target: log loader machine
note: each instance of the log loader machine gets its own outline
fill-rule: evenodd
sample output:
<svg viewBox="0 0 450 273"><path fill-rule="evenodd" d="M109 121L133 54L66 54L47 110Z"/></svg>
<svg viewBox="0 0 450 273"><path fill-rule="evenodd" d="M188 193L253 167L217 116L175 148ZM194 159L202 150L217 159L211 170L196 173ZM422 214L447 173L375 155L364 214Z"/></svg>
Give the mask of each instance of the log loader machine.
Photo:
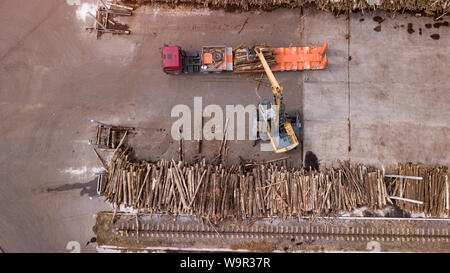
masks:
<svg viewBox="0 0 450 273"><path fill-rule="evenodd" d="M254 124L253 132L254 146L258 140L270 140L274 150L277 154L289 151L297 147L301 139L300 134L300 116L298 112L292 118L285 113L283 101L283 89L274 76L273 71L281 71L321 70L327 68L328 64L328 59L325 53L328 48L326 39L322 46L314 47L287 47L273 48L274 63L271 67L267 61L262 52L261 48L254 47L246 48L246 53L247 61L254 61L258 57L263 66L263 70L259 67L256 69L247 69L243 70L236 67L237 60L236 51L232 47L220 46L204 46L200 51L186 51L178 46L164 46L162 52L162 62L163 72L167 74L196 73L213 73L230 72L234 73L257 72L265 71L271 84L274 96L274 104L268 99L262 100L258 105L255 116L257 120Z"/></svg>
<svg viewBox="0 0 450 273"><path fill-rule="evenodd" d="M271 103L269 99L263 99L258 105L258 109L255 116L256 120L254 123L257 127L254 133L255 145L257 140L262 139L269 139L274 149L275 153L281 153L289 151L293 149L299 145L301 123L300 122L300 114L297 111L295 118L290 117L285 113L283 101L283 87L279 84L260 49L256 48L247 48L249 58L258 57L263 65L266 74L270 82L274 96L274 104Z"/></svg>

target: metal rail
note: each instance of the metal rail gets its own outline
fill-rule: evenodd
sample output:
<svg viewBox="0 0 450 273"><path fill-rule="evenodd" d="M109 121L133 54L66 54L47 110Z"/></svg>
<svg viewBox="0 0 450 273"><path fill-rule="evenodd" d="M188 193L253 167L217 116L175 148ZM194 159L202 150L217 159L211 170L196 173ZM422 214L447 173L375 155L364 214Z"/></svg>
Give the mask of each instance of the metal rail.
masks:
<svg viewBox="0 0 450 273"><path fill-rule="evenodd" d="M217 238L221 237L242 238L255 238L262 239L273 238L273 236L291 238L296 235L301 239L329 239L334 237L340 240L358 240L415 241L421 241L425 240L450 242L450 229L420 228L415 229L405 228L391 228L387 227L379 228L365 228L333 227L329 228L294 226L262 226L225 228L221 227L220 230L216 230L211 226L198 224L198 225L189 227L179 224L166 225L162 224L158 224L155 226L145 224L136 231L136 224L124 224L118 231L121 236L130 237L164 237L171 238L175 237L198 238Z"/></svg>
<svg viewBox="0 0 450 273"><path fill-rule="evenodd" d="M106 233L97 234L100 242L103 237L110 237L108 243L113 236L116 241L114 248L143 249L150 246L152 250L189 249L196 245L193 249L229 249L243 251L285 251L289 252L314 251L367 251L369 243L382 245L383 251L408 252L450 252L450 230L449 219L416 220L418 218L381 218L376 221L362 217L358 219L334 218L317 218L313 221L309 219L285 220L256 220L239 223L233 222L221 223L215 226L203 223L191 217L179 217L175 220L171 217L157 215L140 217L136 220L136 216L125 215L117 220ZM133 247L134 242L138 243L139 247Z"/></svg>

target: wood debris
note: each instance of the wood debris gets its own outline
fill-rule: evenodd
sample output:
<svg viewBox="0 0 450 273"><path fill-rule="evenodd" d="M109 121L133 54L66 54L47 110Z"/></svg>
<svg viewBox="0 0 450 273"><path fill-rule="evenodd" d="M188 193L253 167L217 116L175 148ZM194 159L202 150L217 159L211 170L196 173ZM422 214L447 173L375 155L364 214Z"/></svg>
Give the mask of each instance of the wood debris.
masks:
<svg viewBox="0 0 450 273"><path fill-rule="evenodd" d="M415 213L423 213L427 215L442 217L450 214L450 200L449 183L448 178L450 174L449 168L444 166L436 167L427 167L415 164L398 164L396 168L397 174L403 177L387 179L388 190L395 196L400 199L393 201L400 208L408 212ZM421 177L424 179L418 180L413 177ZM404 177L410 177L411 178L402 178ZM412 202L407 200L413 200Z"/></svg>
<svg viewBox="0 0 450 273"><path fill-rule="evenodd" d="M384 168L378 169L361 164L345 162L339 162L339 168L325 168L318 170L307 168L288 168L287 157L262 162L242 160L230 166L225 164L224 159L227 153L227 121L224 128L224 134L215 158L210 163L204 159L191 163L185 162L182 138L179 143L179 161L162 159L155 162L132 159L131 147L127 146L125 139L134 128L107 125L96 121L97 127L96 143L107 145L113 153L111 160L107 164L94 147L94 152L106 171L101 173L101 182L97 186L97 191L116 208L129 207L144 213L158 213L176 215L182 214L203 217L215 221L229 217L242 219L254 217L331 216L353 211L362 207L379 210L389 204L397 206L407 213L423 213L427 216L441 217L450 215L450 171L447 166L429 167L410 163L397 165L394 173L386 174ZM116 130L124 133L113 141L111 132ZM107 139L101 139L102 131L106 132ZM99 150L98 144L92 144Z"/></svg>
<svg viewBox="0 0 450 273"><path fill-rule="evenodd" d="M94 31L96 32L97 39L99 39L103 33L122 34L129 34L131 33L127 25L121 24L114 20L118 16L131 16L133 8L128 6L121 5L112 1L97 0L97 9L95 15L89 12L88 11L88 15L94 20L94 27L86 27L87 30Z"/></svg>
<svg viewBox="0 0 450 273"><path fill-rule="evenodd" d="M96 124L96 135L95 140L90 140L89 144L96 148L100 150L107 151L115 151L123 145L125 144L127 135L135 132L135 128L131 127L126 127L110 125L99 122L95 120L91 120L91 124L92 123ZM102 164L106 169L105 164L95 149L94 150Z"/></svg>
<svg viewBox="0 0 450 273"><path fill-rule="evenodd" d="M280 216L281 217L311 215L336 215L342 212L349 212L363 206L375 209L383 207L393 202L388 196L397 192L390 192L386 185L383 171L359 164L341 163L339 168L316 171L308 171L304 169L291 169L286 167L286 159L271 162L252 164L238 163L227 167L221 162L210 164L204 159L197 163L189 164L183 161L161 160L156 162L136 161L130 160L130 148L121 148L114 154L102 192L108 202L117 207L121 206L130 207L149 213L162 213L175 215L184 214L205 217L209 219L218 220L228 217L239 218ZM439 206L434 202L441 202L441 208L445 203L445 198L441 196L430 204L434 207ZM409 194L411 187L402 196L406 198L414 197ZM406 204L403 206L420 206L416 204ZM433 209L429 212L438 212Z"/></svg>
<svg viewBox="0 0 450 273"><path fill-rule="evenodd" d="M241 45L234 49L234 71L260 70L263 70L264 68L261 62L257 56L249 56L247 49L251 46L245 45ZM275 59L274 48L269 46L261 45L257 45L253 47L260 49L270 67L273 67L277 65L277 63Z"/></svg>
<svg viewBox="0 0 450 273"><path fill-rule="evenodd" d="M272 10L278 8L292 8L309 6L321 10L329 11L338 14L361 11L364 12L379 10L393 13L398 12L404 13L406 11L418 13L423 13L430 16L441 16L449 10L450 4L450 0L404 0L400 1L382 0L317 0L313 1L307 0L206 0L202 1L194 0L127 0L126 4L135 3L136 7L140 5L157 3L173 5L192 5L196 6L201 5L205 7L216 8L220 8L232 10L241 10L245 11L257 9L266 10Z"/></svg>

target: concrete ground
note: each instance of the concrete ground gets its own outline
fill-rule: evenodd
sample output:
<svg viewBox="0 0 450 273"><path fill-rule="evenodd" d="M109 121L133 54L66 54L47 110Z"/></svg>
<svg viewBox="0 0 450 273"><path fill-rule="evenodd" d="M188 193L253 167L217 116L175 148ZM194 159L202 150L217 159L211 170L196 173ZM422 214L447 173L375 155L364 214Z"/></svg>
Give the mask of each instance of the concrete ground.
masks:
<svg viewBox="0 0 450 273"><path fill-rule="evenodd" d="M448 63L450 59L450 31L449 27L427 28L426 24L434 24L430 18L417 18L407 15L398 15L392 20L382 13L363 15L354 13L348 21L345 17L336 19L330 14L319 12L308 12L304 24L304 44L327 38L330 44L328 54L330 59L328 71L315 71L310 73L312 81L304 85L303 93L305 126L305 150L310 150L316 153L322 163L329 164L336 159L345 159L380 166L388 166L401 162L411 162L429 164L449 164L450 160L450 122L450 96ZM381 23L376 23L373 19L376 15L386 19ZM333 21L333 32L328 25L321 22ZM440 34L440 40L431 39L432 34ZM380 27L380 32L375 31L375 27Z"/></svg>
<svg viewBox="0 0 450 273"><path fill-rule="evenodd" d="M229 45L265 43L275 46L295 46L320 45L324 39L328 40L329 69L322 71L307 72L312 80L303 83L304 72L277 73L276 77L284 87L287 111L300 110L304 119L304 151L314 151L322 164L330 165L340 159L387 166L403 161L422 162L428 164L450 164L449 122L450 118L450 72L446 66L450 61L450 31L449 27L426 28L424 24L433 23L432 19L398 15L393 20L381 13L335 17L324 12L281 9L271 12L228 13L221 11L183 9L169 10L159 7L140 7L131 18L120 18L121 22L128 24L132 32L130 36L103 35L99 41L83 28L87 23L77 16L79 6L67 4L78 1L45 0L0 2L0 108L3 137L0 143L0 247L6 252L67 252L72 240L80 243L82 252L96 251L92 245L84 246L93 235L94 214L109 207L100 199L89 199L95 195L94 173L100 169L100 165L87 141L94 136L95 130L88 120L94 119L107 123L138 127L138 133L131 141L138 158L153 160L176 157L177 144L170 137L170 129L176 118L170 118L171 108L179 103L192 107L194 96L202 96L204 105L254 104L262 97L272 97L270 88L262 86L256 91L255 75L216 74L168 76L161 72L161 47L165 44L177 44L186 49L199 49L203 45ZM280 156L251 147L251 141L231 141L228 160L233 161L239 156L261 160L273 159ZM203 144L206 157L210 157L216 152L219 141L210 141ZM302 149L289 153L293 165L301 165ZM187 158L193 159L194 144L186 141ZM386 20L380 24L372 20L377 14ZM441 35L438 41L429 37L434 33ZM413 34L408 33L408 23L412 24ZM248 22L238 34L247 17ZM382 31L373 31L379 25Z"/></svg>

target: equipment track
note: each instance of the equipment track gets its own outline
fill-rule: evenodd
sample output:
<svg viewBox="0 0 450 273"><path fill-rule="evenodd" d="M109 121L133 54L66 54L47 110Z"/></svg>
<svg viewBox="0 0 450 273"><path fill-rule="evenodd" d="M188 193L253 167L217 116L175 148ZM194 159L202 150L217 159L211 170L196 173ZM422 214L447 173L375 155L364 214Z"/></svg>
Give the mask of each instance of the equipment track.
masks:
<svg viewBox="0 0 450 273"><path fill-rule="evenodd" d="M307 217L296 219L292 218L284 220L278 219L267 220L261 219L239 222L223 221L215 225L203 223L197 218L184 216L173 217L158 215L149 215L139 216L137 223L135 215L124 214L118 215L115 223L107 228L102 230L98 228L104 226L105 220L111 224L111 213L101 213L97 219L96 231L100 247L134 250L150 250L154 249L165 250L201 249L239 251L280 251L291 252L314 251L367 251L371 250L382 251L409 252L441 252L450 251L450 219L434 219L426 220L414 218L333 218L317 218L313 221Z"/></svg>

